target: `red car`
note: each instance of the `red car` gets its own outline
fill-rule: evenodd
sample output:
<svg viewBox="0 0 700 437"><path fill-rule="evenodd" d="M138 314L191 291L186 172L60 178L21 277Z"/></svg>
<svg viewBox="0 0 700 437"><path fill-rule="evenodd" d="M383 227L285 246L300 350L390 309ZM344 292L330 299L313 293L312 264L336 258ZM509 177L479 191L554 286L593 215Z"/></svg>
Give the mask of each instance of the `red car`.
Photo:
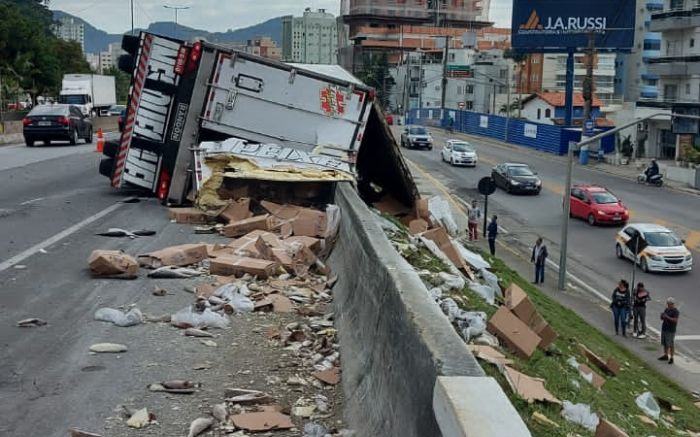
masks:
<svg viewBox="0 0 700 437"><path fill-rule="evenodd" d="M391 114L386 114L386 121L388 125L393 125L393 115Z"/></svg>
<svg viewBox="0 0 700 437"><path fill-rule="evenodd" d="M604 187L595 185L574 185L571 190L570 197L570 216L586 219L590 225L602 224L604 223L613 224L625 224L629 219L629 211L625 205L614 195Z"/></svg>

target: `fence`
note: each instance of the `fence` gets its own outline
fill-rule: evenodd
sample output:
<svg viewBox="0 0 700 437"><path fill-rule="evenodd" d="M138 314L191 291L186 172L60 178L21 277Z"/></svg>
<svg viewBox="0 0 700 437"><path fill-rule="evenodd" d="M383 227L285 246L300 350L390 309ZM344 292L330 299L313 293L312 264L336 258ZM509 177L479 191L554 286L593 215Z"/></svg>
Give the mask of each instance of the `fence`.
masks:
<svg viewBox="0 0 700 437"><path fill-rule="evenodd" d="M578 142L581 138L581 133L579 129L550 125L511 118L507 123L506 117L459 110L447 110L444 117L442 109L412 109L407 115L407 124L417 124L445 128L450 117L454 120L453 130L468 134L487 137L506 142L506 124L508 131L508 142L537 150L560 155L567 154L570 142ZM615 151L615 136L612 135L603 139L599 147L606 153ZM596 129L596 134L608 129ZM593 150L599 150L595 146Z"/></svg>

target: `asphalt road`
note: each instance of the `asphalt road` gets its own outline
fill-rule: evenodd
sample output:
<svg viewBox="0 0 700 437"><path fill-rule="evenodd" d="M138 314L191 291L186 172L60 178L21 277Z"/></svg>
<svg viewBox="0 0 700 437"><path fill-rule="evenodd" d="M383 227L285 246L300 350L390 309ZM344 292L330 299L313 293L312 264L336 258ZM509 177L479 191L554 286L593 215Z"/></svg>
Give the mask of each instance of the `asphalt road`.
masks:
<svg viewBox="0 0 700 437"><path fill-rule="evenodd" d="M566 166L563 158L476 137L453 135L449 137L466 138L476 147L480 161L476 168L453 167L441 161L440 149L447 136L436 129L433 133L436 145L432 151L402 149L409 160L419 166L418 171L437 180L462 199L471 199L477 197L476 186L479 179L490 175L492 166L502 162L521 162L530 165L543 181L543 190L539 196L510 195L499 189L490 199L490 211L498 214L500 223L508 232L532 245L539 234L549 243L551 260L558 263L562 213L562 197L565 181ZM674 229L691 247L697 262L700 249L700 196L659 188L644 186L623 178L576 165L573 183L593 183L606 186L622 199L632 212L631 222L659 223ZM571 219L569 229L569 255L570 271L603 294L610 295L619 278L631 279L632 263L615 257L615 236L620 227L592 227L581 220ZM655 314L660 314L669 295L676 298L682 314L678 334L683 346L696 356L700 356L700 269L696 263L696 271L683 274L653 274L637 273L637 281L643 281L654 297L648 311L648 323L656 327L659 323Z"/></svg>

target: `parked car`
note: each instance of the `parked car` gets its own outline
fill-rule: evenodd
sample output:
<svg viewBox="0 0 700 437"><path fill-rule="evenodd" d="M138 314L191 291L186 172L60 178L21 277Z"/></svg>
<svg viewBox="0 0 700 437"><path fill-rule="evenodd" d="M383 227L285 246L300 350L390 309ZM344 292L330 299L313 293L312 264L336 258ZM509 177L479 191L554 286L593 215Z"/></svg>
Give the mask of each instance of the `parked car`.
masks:
<svg viewBox="0 0 700 437"><path fill-rule="evenodd" d="M526 193L539 194L541 191L541 181L535 172L530 169L528 165L519 163L504 163L498 165L492 169L492 178L495 182L497 187L499 187L510 193Z"/></svg>
<svg viewBox="0 0 700 437"><path fill-rule="evenodd" d="M462 140L448 139L442 149L441 154L443 162L448 162L452 165L463 165L476 167L478 160L477 152L475 150L472 145L465 141Z"/></svg>
<svg viewBox="0 0 700 437"><path fill-rule="evenodd" d="M401 143L402 147L415 148L427 148L428 150L432 150L433 144L433 139L427 128L420 126L408 126L403 131L401 135Z"/></svg>
<svg viewBox="0 0 700 437"><path fill-rule="evenodd" d="M616 240L616 254L619 259L637 260L644 272L686 272L692 270L693 258L684 241L679 238L674 232L663 226L655 224L630 224L617 233ZM635 256L636 242L633 242L635 247L627 247L633 244L628 244L635 236L639 235L639 245L640 253Z"/></svg>
<svg viewBox="0 0 700 437"><path fill-rule="evenodd" d="M613 224L625 224L629 219L629 211L622 201L604 187L595 185L574 185L571 190L570 195L570 217L586 219L591 226L604 223Z"/></svg>
<svg viewBox="0 0 700 437"><path fill-rule="evenodd" d="M394 119L392 114L387 113L385 118L388 125L393 125Z"/></svg>
<svg viewBox="0 0 700 437"><path fill-rule="evenodd" d="M114 105L109 108L108 113L109 116L118 116L122 114L126 109L126 105Z"/></svg>
<svg viewBox="0 0 700 437"><path fill-rule="evenodd" d="M126 118L127 109L126 108L122 109L119 115L118 120L118 127L120 133L124 130L124 126Z"/></svg>
<svg viewBox="0 0 700 437"><path fill-rule="evenodd" d="M91 121L76 106L61 104L35 106L23 120L23 133L27 147L33 147L36 141L43 141L47 146L52 141L69 141L71 145L76 145L79 139L84 139L86 143L92 143L93 130Z"/></svg>

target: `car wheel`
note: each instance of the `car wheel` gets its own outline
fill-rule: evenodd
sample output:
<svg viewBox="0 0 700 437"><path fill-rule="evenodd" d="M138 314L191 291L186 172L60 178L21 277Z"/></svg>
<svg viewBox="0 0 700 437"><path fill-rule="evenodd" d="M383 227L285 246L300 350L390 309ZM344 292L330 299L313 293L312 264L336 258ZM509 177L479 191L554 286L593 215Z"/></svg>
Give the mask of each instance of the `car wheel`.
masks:
<svg viewBox="0 0 700 437"><path fill-rule="evenodd" d="M428 146L427 148L430 152L433 148L432 146Z"/></svg>
<svg viewBox="0 0 700 437"><path fill-rule="evenodd" d="M640 265L643 272L648 273L650 272L648 265L647 259L646 257L642 257Z"/></svg>
<svg viewBox="0 0 700 437"><path fill-rule="evenodd" d="M73 129L69 142L70 142L70 145L76 145L78 141L78 134L76 129Z"/></svg>
<svg viewBox="0 0 700 437"><path fill-rule="evenodd" d="M85 143L87 144L91 144L93 141L93 131L91 127L88 132L88 134L86 138L85 139Z"/></svg>
<svg viewBox="0 0 700 437"><path fill-rule="evenodd" d="M33 147L34 145L34 140L32 139L25 139L25 143L27 147Z"/></svg>
<svg viewBox="0 0 700 437"><path fill-rule="evenodd" d="M587 221L589 225L593 226L597 225L596 224L595 216L593 214L589 214L587 218Z"/></svg>
<svg viewBox="0 0 700 437"><path fill-rule="evenodd" d="M625 258L623 250L620 244L617 244L615 249L616 255L618 259L623 259Z"/></svg>
<svg viewBox="0 0 700 437"><path fill-rule="evenodd" d="M50 144L50 140L44 140L43 143L44 146L49 146Z"/></svg>

